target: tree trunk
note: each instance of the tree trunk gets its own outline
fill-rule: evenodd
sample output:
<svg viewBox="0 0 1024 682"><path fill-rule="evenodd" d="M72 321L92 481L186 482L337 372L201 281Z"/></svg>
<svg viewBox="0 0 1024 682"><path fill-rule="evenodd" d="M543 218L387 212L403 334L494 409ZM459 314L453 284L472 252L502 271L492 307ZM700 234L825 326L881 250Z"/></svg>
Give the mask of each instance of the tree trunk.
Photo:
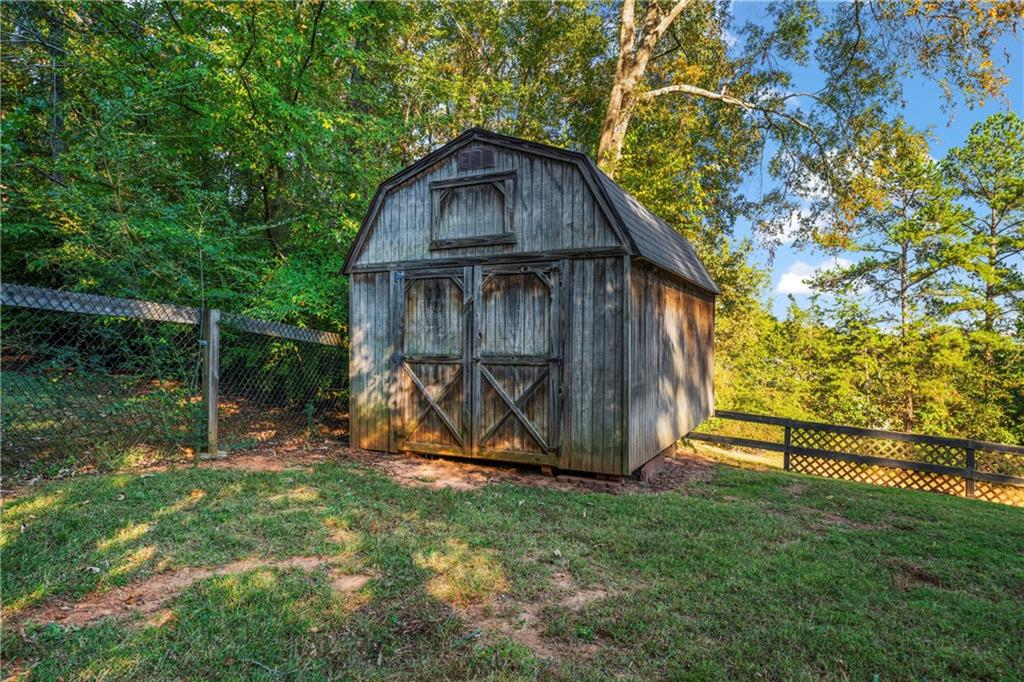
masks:
<svg viewBox="0 0 1024 682"><path fill-rule="evenodd" d="M908 361L910 354L908 350L909 322L909 244L905 240L901 245L901 253L899 261L900 295L900 337L901 355L904 362ZM903 431L910 431L914 422L914 399L915 383L910 376L904 376L904 400Z"/></svg>
<svg viewBox="0 0 1024 682"><path fill-rule="evenodd" d="M905 340L908 333L909 303L908 243L905 240L901 245L901 255L899 261L900 295L900 319L901 337Z"/></svg>
<svg viewBox="0 0 1024 682"><path fill-rule="evenodd" d="M628 127L629 119L624 108L624 102L626 98L626 85L621 82L617 73L610 96L605 118L602 127L598 150L598 166L610 177L614 177L615 167L621 156L625 133Z"/></svg>
<svg viewBox="0 0 1024 682"><path fill-rule="evenodd" d="M657 0L650 1L639 35L635 23L635 0L623 0L620 22L619 52L614 79L599 140L598 153L598 165L609 177L614 177L615 167L621 158L623 145L637 97L636 89L642 80L657 43L681 12L690 4L693 0L680 0L667 12L663 12Z"/></svg>
<svg viewBox="0 0 1024 682"><path fill-rule="evenodd" d="M65 144L63 139L64 123L61 107L64 97L65 86L63 68L60 59L64 56L65 34L64 29L59 18L54 16L49 10L43 13L49 28L44 46L50 57L50 71L49 100L50 116L48 141L52 163L51 180L60 185L64 185L64 176L56 168L58 159L65 150Z"/></svg>
<svg viewBox="0 0 1024 682"><path fill-rule="evenodd" d="M990 332L994 331L996 314L996 288L992 278L998 266L998 222L993 208L990 217L987 261L991 270L990 275L985 284L984 330Z"/></svg>

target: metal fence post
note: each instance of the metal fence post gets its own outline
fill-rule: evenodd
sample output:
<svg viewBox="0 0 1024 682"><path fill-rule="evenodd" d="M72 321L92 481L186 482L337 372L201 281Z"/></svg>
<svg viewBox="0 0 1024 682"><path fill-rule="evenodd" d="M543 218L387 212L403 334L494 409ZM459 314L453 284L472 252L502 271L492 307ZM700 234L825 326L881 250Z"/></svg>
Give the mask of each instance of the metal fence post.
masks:
<svg viewBox="0 0 1024 682"><path fill-rule="evenodd" d="M206 458L215 458L225 456L218 448L218 411L219 389L219 331L220 311L216 309L204 308L202 323L203 361L202 386L203 392L203 400L206 412L206 423L207 451L201 455Z"/></svg>
<svg viewBox="0 0 1024 682"><path fill-rule="evenodd" d="M787 422L784 428L784 470L788 471L790 470L791 448L791 424Z"/></svg>

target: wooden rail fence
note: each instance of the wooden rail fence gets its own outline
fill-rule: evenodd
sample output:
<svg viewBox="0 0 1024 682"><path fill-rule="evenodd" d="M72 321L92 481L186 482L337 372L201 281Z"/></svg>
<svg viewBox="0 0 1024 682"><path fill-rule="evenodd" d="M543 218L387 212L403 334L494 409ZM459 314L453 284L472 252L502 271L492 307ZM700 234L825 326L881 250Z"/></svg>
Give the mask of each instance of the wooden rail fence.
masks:
<svg viewBox="0 0 1024 682"><path fill-rule="evenodd" d="M716 411L715 418L779 427L783 430L781 442L692 431L686 438L707 442L783 453L783 469L816 475L888 486L933 491L1024 507L1024 447L969 439L931 436L845 426L729 411Z"/></svg>

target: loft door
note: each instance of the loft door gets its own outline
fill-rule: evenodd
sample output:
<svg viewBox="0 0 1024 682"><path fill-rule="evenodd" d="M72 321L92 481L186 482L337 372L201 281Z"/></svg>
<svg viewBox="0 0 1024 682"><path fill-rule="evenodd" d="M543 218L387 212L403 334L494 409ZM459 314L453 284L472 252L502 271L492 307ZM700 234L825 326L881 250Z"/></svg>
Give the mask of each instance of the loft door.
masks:
<svg viewBox="0 0 1024 682"><path fill-rule="evenodd" d="M557 265L545 266L479 266L474 268L473 343L472 357L473 377L472 395L473 450L481 456L554 465L558 464L559 380L561 364L561 328L558 303L560 275Z"/></svg>
<svg viewBox="0 0 1024 682"><path fill-rule="evenodd" d="M466 293L466 273L472 271L468 268L448 271L394 273L392 283L392 305L398 325L395 336L397 349L392 362L392 449L449 454L470 454L468 404L466 312L470 303Z"/></svg>

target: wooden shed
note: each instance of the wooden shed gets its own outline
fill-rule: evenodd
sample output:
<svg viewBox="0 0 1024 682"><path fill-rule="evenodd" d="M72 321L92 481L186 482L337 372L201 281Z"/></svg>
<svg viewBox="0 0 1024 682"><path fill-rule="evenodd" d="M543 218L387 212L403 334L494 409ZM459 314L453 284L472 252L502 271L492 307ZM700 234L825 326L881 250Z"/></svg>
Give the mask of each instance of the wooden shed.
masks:
<svg viewBox="0 0 1024 682"><path fill-rule="evenodd" d="M369 450L439 454L538 464L561 470L620 476L631 474L706 419L713 412L714 304L718 289L688 242L605 175L583 154L472 128L381 184L343 266L350 279L350 411L352 444Z"/></svg>

